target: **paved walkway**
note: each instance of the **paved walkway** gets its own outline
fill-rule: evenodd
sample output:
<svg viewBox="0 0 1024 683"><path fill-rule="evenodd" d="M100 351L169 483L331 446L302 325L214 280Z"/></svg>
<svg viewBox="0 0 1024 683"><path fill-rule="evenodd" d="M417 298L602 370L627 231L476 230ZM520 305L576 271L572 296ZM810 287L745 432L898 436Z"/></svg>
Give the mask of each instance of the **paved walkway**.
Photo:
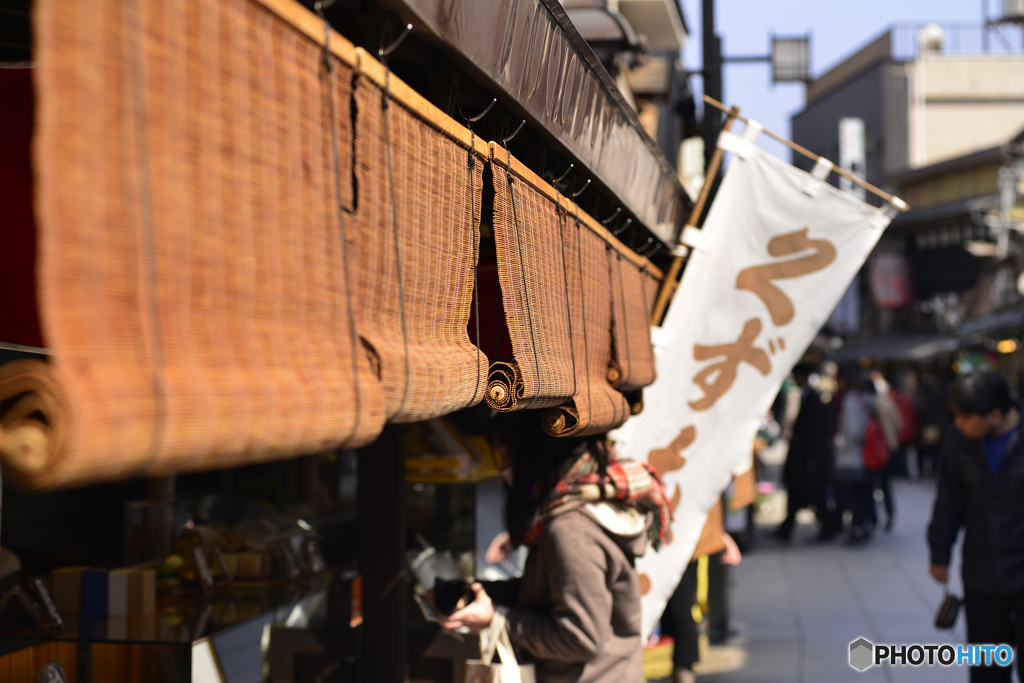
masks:
<svg viewBox="0 0 1024 683"><path fill-rule="evenodd" d="M868 546L850 548L839 543L820 545L811 543L817 526L798 524L792 545L784 545L768 536L766 528L759 529L758 543L731 574L731 625L736 634L726 646L712 647L697 679L703 683L778 683L859 682L968 681L967 669L955 667L874 667L861 674L848 666L848 644L860 636L876 643L960 643L966 641L962 613L954 631L938 631L931 625L942 598L942 588L927 575L928 555L924 536L933 497L932 483L900 482L895 485L897 524L890 533L876 532ZM958 548L951 572L954 591L961 594Z"/></svg>

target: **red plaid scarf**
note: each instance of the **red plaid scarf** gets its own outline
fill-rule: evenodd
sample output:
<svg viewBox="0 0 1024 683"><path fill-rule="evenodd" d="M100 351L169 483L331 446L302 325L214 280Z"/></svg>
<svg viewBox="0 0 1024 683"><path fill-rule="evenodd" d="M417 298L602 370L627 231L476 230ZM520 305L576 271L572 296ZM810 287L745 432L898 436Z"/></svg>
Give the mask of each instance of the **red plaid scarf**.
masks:
<svg viewBox="0 0 1024 683"><path fill-rule="evenodd" d="M597 460L588 452L575 461L553 489L523 541L530 546L537 540L547 523L552 517L600 500L617 501L627 503L642 513L653 512L653 523L648 530L648 537L655 550L673 541L671 524L673 519L672 509L659 476L655 469L646 463L630 460L618 460L612 451L605 475L601 475Z"/></svg>

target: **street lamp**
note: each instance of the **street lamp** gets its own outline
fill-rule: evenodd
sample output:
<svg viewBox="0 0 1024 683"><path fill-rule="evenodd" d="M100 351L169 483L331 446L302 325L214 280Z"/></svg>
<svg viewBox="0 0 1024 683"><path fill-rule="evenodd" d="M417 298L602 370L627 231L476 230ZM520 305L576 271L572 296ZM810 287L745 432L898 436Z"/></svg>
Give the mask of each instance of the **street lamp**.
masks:
<svg viewBox="0 0 1024 683"><path fill-rule="evenodd" d="M772 66L772 77L773 83L786 82L808 82L810 78L810 36L781 37L773 35L770 59Z"/></svg>

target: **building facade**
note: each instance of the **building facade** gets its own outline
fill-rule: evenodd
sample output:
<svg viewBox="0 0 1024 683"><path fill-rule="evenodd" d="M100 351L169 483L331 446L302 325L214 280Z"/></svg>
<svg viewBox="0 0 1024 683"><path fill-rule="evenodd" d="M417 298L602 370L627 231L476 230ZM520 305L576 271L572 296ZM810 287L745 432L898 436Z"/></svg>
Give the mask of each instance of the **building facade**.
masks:
<svg viewBox="0 0 1024 683"><path fill-rule="evenodd" d="M855 336L952 333L971 315L967 300L1003 234L1000 203L1017 204L1019 177L1019 135L1024 127L1024 31L1019 25L994 23L987 25L895 25L807 85L805 107L791 117L793 141L842 165L840 120L852 118L863 121L863 168L857 169L869 182L883 187L906 200L912 209L895 219L859 278L860 324ZM794 163L809 169L810 160L794 157ZM1008 191L1014 196L1000 199Z"/></svg>

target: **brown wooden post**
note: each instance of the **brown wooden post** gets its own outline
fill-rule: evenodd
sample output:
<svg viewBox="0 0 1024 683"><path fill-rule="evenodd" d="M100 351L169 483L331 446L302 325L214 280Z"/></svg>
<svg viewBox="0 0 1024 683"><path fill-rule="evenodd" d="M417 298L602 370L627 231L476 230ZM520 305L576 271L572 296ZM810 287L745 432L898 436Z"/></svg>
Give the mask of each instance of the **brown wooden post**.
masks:
<svg viewBox="0 0 1024 683"><path fill-rule="evenodd" d="M671 297L683 264L683 256L675 255L669 269L661 283L651 321L653 326L660 324ZM722 160L723 150L717 146L706 171L704 184L687 222L685 227L695 227L703 211ZM722 127L722 131L729 131L739 113L738 107L733 107L729 112L726 120ZM712 114L706 110L705 116Z"/></svg>
<svg viewBox="0 0 1024 683"><path fill-rule="evenodd" d="M361 535L361 572L363 579L363 602L364 616L360 660L363 681L379 681L383 683L402 683L406 680L407 656L406 614L408 609L407 584L405 569L405 465L404 426L387 424L375 442L359 450L358 510Z"/></svg>

